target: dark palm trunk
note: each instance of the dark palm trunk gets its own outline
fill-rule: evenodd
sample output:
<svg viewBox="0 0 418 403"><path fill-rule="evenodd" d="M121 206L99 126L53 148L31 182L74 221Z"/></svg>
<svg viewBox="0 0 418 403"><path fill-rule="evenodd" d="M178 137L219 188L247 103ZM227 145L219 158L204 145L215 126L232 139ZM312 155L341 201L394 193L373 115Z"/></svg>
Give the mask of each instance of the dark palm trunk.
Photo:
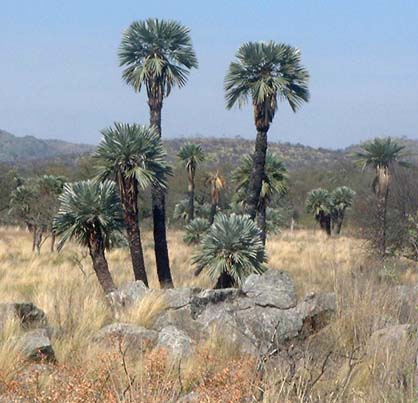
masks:
<svg viewBox="0 0 418 403"><path fill-rule="evenodd" d="M173 283L170 269L166 230L165 196L165 194L160 188L154 186L152 189L152 201L153 223L154 247L156 260L157 272L161 288L173 288ZM163 99L160 91L157 96L151 96L149 91L149 100L148 100L150 111L150 126L156 129L161 138L161 114L163 103Z"/></svg>
<svg viewBox="0 0 418 403"><path fill-rule="evenodd" d="M378 252L381 258L384 259L386 255L386 226L387 210L388 192L387 188L384 192L378 193L377 198L377 209L378 227L377 242L377 246Z"/></svg>
<svg viewBox="0 0 418 403"><path fill-rule="evenodd" d="M54 232L52 232L51 237L51 243L50 250L52 254L55 250L55 243L56 237Z"/></svg>
<svg viewBox="0 0 418 403"><path fill-rule="evenodd" d="M335 234L338 235L341 233L341 230L344 219L344 212L342 211L340 212L339 212L335 220Z"/></svg>
<svg viewBox="0 0 418 403"><path fill-rule="evenodd" d="M331 218L330 214L327 214L323 212L321 212L317 217L317 219L319 223L322 230L326 232L326 234L330 236L331 234Z"/></svg>
<svg viewBox="0 0 418 403"><path fill-rule="evenodd" d="M190 178L189 180L188 191L189 202L188 205L188 220L189 222L194 219L194 205L195 189L194 178Z"/></svg>
<svg viewBox="0 0 418 403"><path fill-rule="evenodd" d="M211 225L213 224L217 209L217 206L216 202L212 202L209 218L209 224Z"/></svg>
<svg viewBox="0 0 418 403"><path fill-rule="evenodd" d="M95 272L99 282L105 293L107 294L115 290L116 288L109 270L107 261L105 257L105 252L104 243L100 233L96 233L94 230L90 233L89 240L89 250L90 254L93 264L93 268Z"/></svg>
<svg viewBox="0 0 418 403"><path fill-rule="evenodd" d="M246 201L246 205L247 215L248 213L253 221L257 212L257 208L259 201L260 194L265 173L265 164L267 149L267 129L263 130L258 130L256 140L255 147L255 151L253 155L253 166L250 179L249 185L249 189Z"/></svg>
<svg viewBox="0 0 418 403"><path fill-rule="evenodd" d="M267 223L266 222L266 204L265 200L260 200L258 208L257 219L257 224L259 228L261 231L261 236L264 246L266 242Z"/></svg>
<svg viewBox="0 0 418 403"><path fill-rule="evenodd" d="M235 286L235 282L232 276L226 272L222 272L222 273L218 279L216 284L214 288L217 289L229 288L233 288Z"/></svg>
<svg viewBox="0 0 418 403"><path fill-rule="evenodd" d="M117 178L124 212L124 220L126 225L127 235L130 251L135 280L142 280L147 287L148 285L147 275L146 273L140 232L138 204L138 193L137 184L133 181L128 181L121 175Z"/></svg>

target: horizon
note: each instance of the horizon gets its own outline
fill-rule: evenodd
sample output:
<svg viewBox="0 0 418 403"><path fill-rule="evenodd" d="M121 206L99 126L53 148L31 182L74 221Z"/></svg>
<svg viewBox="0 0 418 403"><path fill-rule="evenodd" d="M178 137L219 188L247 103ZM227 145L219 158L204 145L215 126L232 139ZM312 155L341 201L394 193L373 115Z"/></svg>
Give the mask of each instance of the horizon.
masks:
<svg viewBox="0 0 418 403"><path fill-rule="evenodd" d="M0 68L3 84L4 101L0 108L0 126L10 133L20 136L30 135L42 139L50 139L95 145L101 139L100 130L116 121L148 123L148 112L144 95L136 93L122 81L117 59L117 51L123 30L133 21L153 17L177 20L189 27L199 62L199 69L193 70L185 88L177 89L166 99L163 111L163 135L165 139L200 137L256 139L250 107L226 111L223 90L223 81L226 70L240 44L249 40L274 40L288 43L301 49L303 65L310 71L311 101L294 114L282 102L269 133L269 141L304 145L337 150L382 135L418 139L418 92L413 84L418 82L418 56L416 49L418 6L414 1L402 1L402 8L393 2L372 0L366 4L358 0L342 5L304 1L279 5L267 0L259 4L235 0L228 3L196 4L188 0L179 1L175 4L160 1L140 6L131 0L118 4L94 0L86 4L78 0L62 4L49 0L36 5L26 0L18 3L9 1L3 6L0 20L4 29L0 45L4 58Z"/></svg>

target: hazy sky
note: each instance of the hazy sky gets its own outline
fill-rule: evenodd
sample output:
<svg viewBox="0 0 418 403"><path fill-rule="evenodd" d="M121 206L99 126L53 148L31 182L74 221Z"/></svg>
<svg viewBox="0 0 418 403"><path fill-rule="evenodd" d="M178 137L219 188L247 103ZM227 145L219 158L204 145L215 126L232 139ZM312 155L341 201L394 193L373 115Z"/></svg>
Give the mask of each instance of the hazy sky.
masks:
<svg viewBox="0 0 418 403"><path fill-rule="evenodd" d="M122 81L117 58L117 50L122 32L133 20L153 17L178 19L190 28L200 67L192 73L187 87L173 92L165 103L163 114L163 135L168 137L198 135L254 137L255 130L250 109L227 111L224 106L223 81L226 70L240 44L250 40L272 40L289 43L302 49L303 63L311 73L311 101L294 115L287 105L282 103L269 134L271 139L328 147L342 147L376 135L408 136L418 138L418 0L412 0L270 0L216 0L208 1L188 0L150 1L130 0L113 1L99 0L0 0L0 127L18 135L30 134L43 138L56 138L79 142L96 143L100 138L99 130L115 121L148 123L148 112L144 97L135 93Z"/></svg>

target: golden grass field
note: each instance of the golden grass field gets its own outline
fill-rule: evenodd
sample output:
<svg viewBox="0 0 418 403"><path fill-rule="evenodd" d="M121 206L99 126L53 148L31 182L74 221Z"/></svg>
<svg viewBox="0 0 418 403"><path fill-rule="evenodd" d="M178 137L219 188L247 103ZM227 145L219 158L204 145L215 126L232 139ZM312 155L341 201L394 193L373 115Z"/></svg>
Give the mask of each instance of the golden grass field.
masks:
<svg viewBox="0 0 418 403"><path fill-rule="evenodd" d="M285 270L292 275L301 298L309 292L335 292L337 296L338 310L335 320L321 336L315 338L315 351L306 351L310 358L301 373L291 379L273 369L261 378L256 374L254 359L240 355L234 350L223 344L221 336L216 334L197 350L196 354L179 368L171 366L162 352L154 352L125 360L116 352L105 352L92 345L90 339L96 331L112 320L111 313L105 302L91 267L90 257L83 248L69 243L59 254L49 252L48 239L39 256L31 252L31 235L18 228L0 228L0 302L31 301L46 312L50 324L54 329L53 344L59 364L49 375L43 373L23 378L25 364L20 361L12 336L17 330L16 324L11 323L2 330L0 352L0 389L2 393L36 402L165 402L172 401L177 392L197 391L202 401L219 402L260 401L260 389L265 402L322 401L413 401L416 397L414 387L403 388L393 382L393 374L403 369L402 358L416 347L413 342L401 351L387 351L383 358L376 358L375 363L363 362L361 358L376 319L386 315L397 316L397 308L390 299L388 290L395 284L416 284L418 279L417 268L414 263L393 260L382 270L369 254L366 243L360 239L345 237L327 239L322 233L305 230L281 233L268 240L267 247L270 268ZM183 244L183 232L171 230L169 234L170 257L175 286L212 287L211 281L206 276L194 277L190 261L194 248ZM164 308L164 301L160 293L155 292L152 297L144 300L135 309L125 313L121 321L136 323L147 327ZM132 281L133 277L127 250L119 249L108 252L109 266L117 285ZM143 241L150 285L154 288L158 288L150 233L144 233ZM321 369L321 356L329 349L341 355L341 360L335 360L321 381L312 384L312 380ZM349 376L343 375L347 365L354 367Z"/></svg>

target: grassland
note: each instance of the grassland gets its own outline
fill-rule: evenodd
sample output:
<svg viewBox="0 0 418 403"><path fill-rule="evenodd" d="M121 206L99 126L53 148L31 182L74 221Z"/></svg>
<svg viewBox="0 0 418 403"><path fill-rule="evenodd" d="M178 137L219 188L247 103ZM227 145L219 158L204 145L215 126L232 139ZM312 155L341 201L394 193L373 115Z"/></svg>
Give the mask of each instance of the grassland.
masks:
<svg viewBox="0 0 418 403"><path fill-rule="evenodd" d="M11 336L17 330L14 323L2 330L0 352L0 384L2 392L20 401L99 402L172 402L178 394L194 390L204 402L233 402L262 400L266 402L321 401L414 401L415 395L413 376L405 367L403 357L413 354L416 342L405 345L401 351L385 351L384 357L365 358L366 345L380 318L396 321L399 316L399 308L390 296L395 284L417 284L418 272L415 264L397 259L388 262L383 270L368 252L367 244L360 239L345 237L328 239L319 232L307 231L286 232L272 237L267 244L269 267L288 271L294 279L300 298L310 292L336 292L339 309L331 325L304 347L304 367L291 377L276 365L268 367L262 377L256 370L256 359L242 355L222 342L222 336L217 334L199 347L194 355L180 366L173 366L162 351L154 351L127 358L119 351L105 351L91 343L92 336L103 326L111 322L112 315L102 296L85 250L71 243L60 253L50 253L46 244L39 256L31 252L31 236L24 231L14 228L0 228L0 301L31 301L46 312L50 324L54 331L52 340L59 364L48 371L26 370ZM210 279L204 276L196 278L192 274L191 257L194 248L183 244L181 231L169 231L170 256L175 286L212 287ZM120 320L149 327L156 315L164 309L164 300L158 291L126 314ZM109 265L118 286L131 280L132 274L128 252L122 248L108 252ZM151 287L158 287L150 233L144 233L145 255ZM329 351L333 354L319 380L314 382ZM406 388L397 383L399 372L408 380Z"/></svg>

